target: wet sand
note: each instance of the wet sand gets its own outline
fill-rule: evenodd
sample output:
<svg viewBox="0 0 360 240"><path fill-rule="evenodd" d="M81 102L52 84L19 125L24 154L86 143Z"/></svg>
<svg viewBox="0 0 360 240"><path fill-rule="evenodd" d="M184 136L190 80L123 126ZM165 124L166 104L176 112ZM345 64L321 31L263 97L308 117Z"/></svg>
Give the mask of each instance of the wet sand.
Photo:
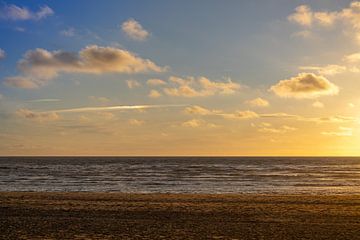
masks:
<svg viewBox="0 0 360 240"><path fill-rule="evenodd" d="M239 239L243 240L252 239L349 239L353 240L360 239L360 196L314 196L292 195L288 196L276 195L225 195L147 194L95 193L0 193L0 239Z"/></svg>

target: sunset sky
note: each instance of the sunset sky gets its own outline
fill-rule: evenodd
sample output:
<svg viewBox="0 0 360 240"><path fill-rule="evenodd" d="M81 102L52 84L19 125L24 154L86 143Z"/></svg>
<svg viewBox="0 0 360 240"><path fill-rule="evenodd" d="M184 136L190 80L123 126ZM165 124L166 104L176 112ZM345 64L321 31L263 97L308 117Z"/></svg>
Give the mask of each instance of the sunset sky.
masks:
<svg viewBox="0 0 360 240"><path fill-rule="evenodd" d="M360 2L331 0L301 1L274 0L266 1L168 1L164 0L148 1L73 1L4 1L0 3L0 155L289 155L360 155Z"/></svg>

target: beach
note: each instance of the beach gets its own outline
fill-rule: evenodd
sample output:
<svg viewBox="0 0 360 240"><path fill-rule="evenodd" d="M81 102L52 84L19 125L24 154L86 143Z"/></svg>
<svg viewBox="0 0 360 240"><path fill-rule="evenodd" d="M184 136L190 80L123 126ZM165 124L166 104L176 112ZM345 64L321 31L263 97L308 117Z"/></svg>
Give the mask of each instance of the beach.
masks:
<svg viewBox="0 0 360 240"><path fill-rule="evenodd" d="M360 195L284 195L252 194L136 194L114 193L66 193L32 192L1 192L0 197L0 239L280 239L360 239Z"/></svg>

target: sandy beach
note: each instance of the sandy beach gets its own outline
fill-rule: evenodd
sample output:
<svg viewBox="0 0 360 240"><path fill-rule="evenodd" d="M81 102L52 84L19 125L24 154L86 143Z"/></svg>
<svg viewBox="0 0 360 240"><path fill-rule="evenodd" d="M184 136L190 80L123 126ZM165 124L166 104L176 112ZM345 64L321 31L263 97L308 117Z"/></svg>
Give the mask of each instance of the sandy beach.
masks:
<svg viewBox="0 0 360 240"><path fill-rule="evenodd" d="M7 239L349 239L353 240L360 239L360 196L301 196L291 195L287 196L279 195L204 195L170 194L132 194L108 193L12 193L0 193L0 239Z"/></svg>

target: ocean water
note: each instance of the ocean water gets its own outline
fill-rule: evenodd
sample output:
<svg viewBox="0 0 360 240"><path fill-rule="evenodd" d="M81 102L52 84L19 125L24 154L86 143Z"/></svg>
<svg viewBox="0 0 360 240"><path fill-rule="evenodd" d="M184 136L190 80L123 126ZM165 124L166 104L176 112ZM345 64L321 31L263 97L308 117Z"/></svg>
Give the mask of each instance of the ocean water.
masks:
<svg viewBox="0 0 360 240"><path fill-rule="evenodd" d="M313 158L293 157L289 158L269 157L0 157L0 191L77 191L114 192L143 193L260 193L285 194L360 194L360 158Z"/></svg>

